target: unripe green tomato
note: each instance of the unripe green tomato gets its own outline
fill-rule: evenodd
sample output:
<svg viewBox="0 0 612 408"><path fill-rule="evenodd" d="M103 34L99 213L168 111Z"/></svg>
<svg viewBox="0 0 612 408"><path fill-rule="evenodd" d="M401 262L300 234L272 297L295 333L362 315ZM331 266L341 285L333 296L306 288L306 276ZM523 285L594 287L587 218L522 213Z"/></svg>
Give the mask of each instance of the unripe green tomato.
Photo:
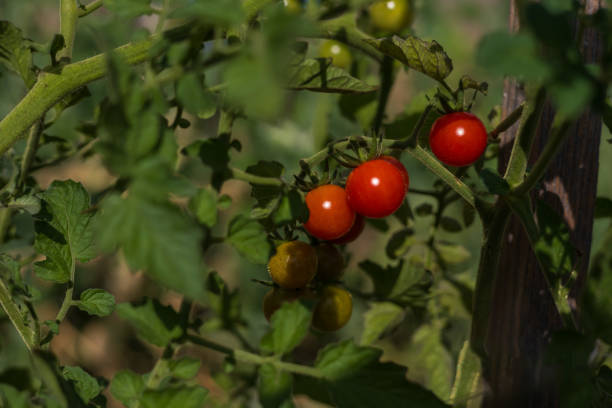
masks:
<svg viewBox="0 0 612 408"><path fill-rule="evenodd" d="M288 13L293 14L299 14L302 10L302 6L300 1L298 0L283 0L283 3Z"/></svg>
<svg viewBox="0 0 612 408"><path fill-rule="evenodd" d="M321 57L328 58L332 58L332 64L337 67L347 70L349 69L352 63L352 56L348 48L343 44L337 41L331 40L325 40L321 45L319 53Z"/></svg>
<svg viewBox="0 0 612 408"><path fill-rule="evenodd" d="M413 15L413 6L411 0L378 0L369 7L370 18L375 27L382 31L393 33L397 33L400 32L412 23Z"/></svg>

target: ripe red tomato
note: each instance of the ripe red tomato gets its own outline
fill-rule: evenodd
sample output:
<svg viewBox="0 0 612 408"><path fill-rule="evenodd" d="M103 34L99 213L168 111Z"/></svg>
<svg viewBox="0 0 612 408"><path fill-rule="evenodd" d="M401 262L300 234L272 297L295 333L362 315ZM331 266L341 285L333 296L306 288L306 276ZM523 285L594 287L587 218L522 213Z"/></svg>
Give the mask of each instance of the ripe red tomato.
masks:
<svg viewBox="0 0 612 408"><path fill-rule="evenodd" d="M396 211L402 203L407 191L405 180L401 170L393 164L384 159L375 159L363 163L352 171L347 179L346 190L349 204L354 211L367 217L376 218L381 218L389 215Z"/></svg>
<svg viewBox="0 0 612 408"><path fill-rule="evenodd" d="M394 157L385 155L378 158L388 161L400 170L402 174L406 188L406 190L408 190L410 182L409 174L408 173L403 164L397 159Z"/></svg>
<svg viewBox="0 0 612 408"><path fill-rule="evenodd" d="M330 242L337 244L346 244L352 242L358 238L363 231L365 226L365 219L361 214L357 214L353 225L349 231L341 237L331 241Z"/></svg>
<svg viewBox="0 0 612 408"><path fill-rule="evenodd" d="M338 238L347 233L353 225L356 216L354 210L349 206L345 190L340 186L328 184L320 186L308 192L305 199L309 212L309 219L304 225L305 229L313 236L323 240L330 240Z"/></svg>
<svg viewBox="0 0 612 408"><path fill-rule="evenodd" d="M486 148L487 144L487 133L483 124L475 115L465 112L454 112L443 116L437 119L434 123L431 129L429 139L431 149L438 159L447 165L456 166L465 166L473 163L482 155Z"/></svg>

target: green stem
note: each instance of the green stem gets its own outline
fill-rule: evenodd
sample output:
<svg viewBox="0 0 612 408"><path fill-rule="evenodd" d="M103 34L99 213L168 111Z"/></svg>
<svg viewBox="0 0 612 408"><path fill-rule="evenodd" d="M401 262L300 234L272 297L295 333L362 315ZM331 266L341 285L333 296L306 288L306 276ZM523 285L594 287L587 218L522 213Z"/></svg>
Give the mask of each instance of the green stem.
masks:
<svg viewBox="0 0 612 408"><path fill-rule="evenodd" d="M495 139L502 133L507 130L516 123L516 122L522 115L525 105L524 101L512 112L497 125L494 129L489 132L489 138Z"/></svg>
<svg viewBox="0 0 612 408"><path fill-rule="evenodd" d="M78 13L78 17L84 17L88 15L102 6L104 0L95 0L85 6L80 6L79 9Z"/></svg>
<svg viewBox="0 0 612 408"><path fill-rule="evenodd" d="M65 58L69 60L72 58L72 54L74 43L79 11L75 0L61 0L60 5L60 32L64 39L65 47L57 53L59 59Z"/></svg>
<svg viewBox="0 0 612 408"><path fill-rule="evenodd" d="M233 178L245 181L253 184L273 186L281 186L284 184L282 180L277 178L260 176L255 175L236 168L230 168Z"/></svg>
<svg viewBox="0 0 612 408"><path fill-rule="evenodd" d="M377 111L373 123L373 127L376 134L378 133L382 125L384 118L387 104L393 81L393 61L390 56L384 56L380 68L381 85L379 91L379 101L377 107Z"/></svg>
<svg viewBox="0 0 612 408"><path fill-rule="evenodd" d="M79 88L95 80L102 78L107 73L106 54L100 54L90 58L64 66L60 72L45 72L40 75L38 81L20 102L0 122L0 154L5 153L12 144L49 109L64 97ZM149 51L156 41L163 36L182 38L187 34L189 27L182 26L159 35L155 35L145 40L128 44L114 50L114 53L124 60L129 65L139 64L153 57Z"/></svg>
<svg viewBox="0 0 612 408"><path fill-rule="evenodd" d="M20 311L17 306L13 301L10 292L1 279L0 280L0 304L24 342L29 351L31 351L37 347L37 339L35 338L35 334L33 330L25 324Z"/></svg>
<svg viewBox="0 0 612 408"><path fill-rule="evenodd" d="M311 377L318 378L323 378L321 371L313 367L306 366L297 364L284 362L273 356L263 356L242 350L235 350L195 335L188 335L188 340L193 343L222 353L234 358L236 361L249 364L258 365L271 364L281 370Z"/></svg>
<svg viewBox="0 0 612 408"><path fill-rule="evenodd" d="M64 319L67 313L70 308L74 303L73 299L73 295L75 284L76 258L75 260L74 256L71 261L70 279L68 283L69 287L67 289L61 306L55 319L58 324Z"/></svg>
<svg viewBox="0 0 612 408"><path fill-rule="evenodd" d="M481 358L486 359L486 338L488 331L488 327L495 280L497 275L504 234L507 225L511 214L510 210L504 202L500 200L497 205L493 214L490 219L483 219L483 223L484 235L474 293L472 323L470 342L472 348Z"/></svg>
<svg viewBox="0 0 612 408"><path fill-rule="evenodd" d="M521 184L520 184L514 189L513 193L519 196L525 194L531 190L539 181L543 177L546 170L568 134L568 130L570 126L571 122L566 120L557 120L553 127L548 140L544 148L533 167Z"/></svg>
<svg viewBox="0 0 612 408"><path fill-rule="evenodd" d="M27 177L30 168L35 158L41 133L42 133L44 119L41 116L41 119L35 122L30 129L26 147L21 164L20 175L18 183L19 186L23 186Z"/></svg>
<svg viewBox="0 0 612 408"><path fill-rule="evenodd" d="M513 146L504 177L511 187L517 185L522 182L525 174L531 149L537 130L540 117L544 107L546 94L543 89L538 89L533 97L528 97L523 110L523 119L514 141Z"/></svg>
<svg viewBox="0 0 612 408"><path fill-rule="evenodd" d="M8 229L11 224L12 212L12 208L0 208L0 244L4 243Z"/></svg>

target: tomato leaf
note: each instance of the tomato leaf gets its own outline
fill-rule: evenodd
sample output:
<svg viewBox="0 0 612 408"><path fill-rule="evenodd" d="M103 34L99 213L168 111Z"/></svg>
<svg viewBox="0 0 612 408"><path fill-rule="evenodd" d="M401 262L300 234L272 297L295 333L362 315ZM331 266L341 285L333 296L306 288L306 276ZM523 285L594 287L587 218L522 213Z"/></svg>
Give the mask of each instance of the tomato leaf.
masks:
<svg viewBox="0 0 612 408"><path fill-rule="evenodd" d="M160 347L166 346L174 339L179 338L182 334L182 330L179 324L180 319L177 313L169 306L163 306L156 300L146 298L143 303L138 304L122 303L117 306L117 314L122 318L128 321L136 330L140 337L149 342Z"/></svg>
<svg viewBox="0 0 612 408"><path fill-rule="evenodd" d="M46 256L45 260L34 264L34 271L39 277L61 283L68 282L76 266L76 261L86 262L95 256L93 223L95 222L95 213L90 211L90 202L89 195L82 185L70 180L65 181L54 181L48 190L42 194L43 209L37 216L37 220L35 224L35 249Z"/></svg>
<svg viewBox="0 0 612 408"><path fill-rule="evenodd" d="M36 75L32 60L32 51L30 41L23 38L22 30L14 26L11 22L5 21L0 21L0 64L13 71L21 77L28 88L32 87L36 81Z"/></svg>
<svg viewBox="0 0 612 408"><path fill-rule="evenodd" d="M258 222L243 215L237 215L230 223L228 228L227 241L242 255L251 262L257 264L266 264L271 250L271 246L267 239L263 226Z"/></svg>
<svg viewBox="0 0 612 408"><path fill-rule="evenodd" d="M101 392L105 388L100 385L96 379L79 367L73 366L67 366L63 368L62 374L65 379L73 382L77 393L86 405Z"/></svg>
<svg viewBox="0 0 612 408"><path fill-rule="evenodd" d="M207 188L201 188L195 196L190 199L189 207L199 221L203 224L209 227L213 227L217 222L218 217L217 204L217 197L214 191Z"/></svg>
<svg viewBox="0 0 612 408"><path fill-rule="evenodd" d="M376 302L370 304L370 308L364 315L364 328L361 339L360 344L365 346L371 344L380 338L383 334L402 320L404 316L404 310L399 306L390 302Z"/></svg>
<svg viewBox="0 0 612 408"><path fill-rule="evenodd" d="M292 374L280 370L271 364L263 364L258 371L258 391L260 402L264 408L275 408L280 406L283 402L291 397L293 378Z"/></svg>
<svg viewBox="0 0 612 408"><path fill-rule="evenodd" d="M139 400L145 388L145 383L142 376L129 370L123 370L116 373L111 381L110 390L111 394L125 405L129 407L133 406L133 404Z"/></svg>
<svg viewBox="0 0 612 408"><path fill-rule="evenodd" d="M113 295L102 289L87 289L81 294L80 299L77 304L78 308L92 315L102 316L106 316L112 313L115 307L115 299Z"/></svg>
<svg viewBox="0 0 612 408"><path fill-rule="evenodd" d="M452 72L453 66L452 61L446 53L441 45L435 41L427 42L411 35L404 38L394 35L393 37L373 40L367 39L366 41L375 47L384 54L398 60L408 67L424 74L432 78L440 81L444 79Z"/></svg>
<svg viewBox="0 0 612 408"><path fill-rule="evenodd" d="M286 302L272 315L271 322L272 329L262 338L261 347L263 351L280 355L286 354L292 350L301 342L308 332L311 317L311 313L299 302Z"/></svg>
<svg viewBox="0 0 612 408"><path fill-rule="evenodd" d="M374 92L376 88L359 79L353 77L347 72L340 68L330 65L328 61L324 59L306 59L298 65L290 67L289 72L289 79L287 87L294 90L307 90L319 92L334 93L361 93Z"/></svg>
<svg viewBox="0 0 612 408"><path fill-rule="evenodd" d="M208 396L208 390L198 385L186 387L170 387L163 389L151 389L145 390L140 401L142 408L201 408Z"/></svg>

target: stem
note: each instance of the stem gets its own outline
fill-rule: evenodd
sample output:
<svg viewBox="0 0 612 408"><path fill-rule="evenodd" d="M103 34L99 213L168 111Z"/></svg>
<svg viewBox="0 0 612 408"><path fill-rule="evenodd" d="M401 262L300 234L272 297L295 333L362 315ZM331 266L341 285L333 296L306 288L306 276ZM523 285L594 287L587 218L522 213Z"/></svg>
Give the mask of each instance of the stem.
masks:
<svg viewBox="0 0 612 408"><path fill-rule="evenodd" d="M222 353L234 358L237 361L249 364L258 365L271 364L281 370L285 371L317 378L323 378L321 371L313 367L280 361L277 357L271 356L263 356L242 350L235 350L203 338L199 336L190 334L188 336L188 340L193 343Z"/></svg>
<svg viewBox="0 0 612 408"><path fill-rule="evenodd" d="M0 304L24 342L24 343L30 352L37 347L37 341L33 330L25 324L18 306L13 301L10 292L1 279L0 280Z"/></svg>
<svg viewBox="0 0 612 408"><path fill-rule="evenodd" d="M483 219L484 228L484 235L474 295L472 324L470 340L472 349L482 358L486 359L486 351L485 347L488 330L489 321L494 285L497 274L505 229L508 223L511 213L508 207L504 202L500 200L490 220Z"/></svg>
<svg viewBox="0 0 612 408"><path fill-rule="evenodd" d="M59 59L65 58L69 60L72 58L72 52L75 38L77 21L78 19L78 8L75 0L61 0L60 7L60 32L64 39L65 47L57 53Z"/></svg>
<svg viewBox="0 0 612 408"><path fill-rule="evenodd" d="M12 213L12 209L10 208L0 208L0 244L4 243L6 236L6 234L11 222Z"/></svg>
<svg viewBox="0 0 612 408"><path fill-rule="evenodd" d="M273 186L281 186L284 184L283 181L277 178L260 176L255 175L236 168L230 168L233 178L245 181L253 184Z"/></svg>
<svg viewBox="0 0 612 408"><path fill-rule="evenodd" d="M44 119L42 118L35 122L30 129L26 147L21 164L21 168L20 175L18 182L18 186L23 186L27 177L30 168L35 158L41 133L42 133Z"/></svg>
<svg viewBox="0 0 612 408"><path fill-rule="evenodd" d="M393 81L393 61L390 56L384 56L380 68L381 83L380 87L379 100L376 115L373 122L373 127L376 135L379 131L383 121L389 96Z"/></svg>
<svg viewBox="0 0 612 408"><path fill-rule="evenodd" d="M539 89L533 98L527 98L523 112L523 119L514 141L513 146L504 177L510 186L515 186L522 182L526 171L530 152L537 131L539 120L545 104L545 93L543 89Z"/></svg>
<svg viewBox="0 0 612 408"><path fill-rule="evenodd" d="M67 289L61 306L55 319L58 324L64 319L70 307L74 304L73 299L73 295L75 283L76 259L72 256L71 264L70 279L68 283L69 285L68 289Z"/></svg>
<svg viewBox="0 0 612 408"><path fill-rule="evenodd" d="M103 5L103 0L95 0L85 6L80 6L79 9L78 13L78 17L84 17L88 15L99 8Z"/></svg>
<svg viewBox="0 0 612 408"><path fill-rule="evenodd" d="M525 194L533 188L543 176L546 170L568 134L568 130L570 126L570 121L564 120L559 120L556 126L554 124L548 141L533 167L523 182L514 189L513 193L519 196Z"/></svg>
<svg viewBox="0 0 612 408"><path fill-rule="evenodd" d="M383 62L383 56L375 47L369 44L366 40L373 40L373 38L358 29L355 25L355 15L352 13L348 13L342 16L332 19L321 21L319 26L320 30L318 33L311 35L312 39L320 37L334 39L361 51L375 60L379 62Z"/></svg>
<svg viewBox="0 0 612 408"><path fill-rule="evenodd" d="M489 132L489 138L495 139L502 133L507 130L516 123L516 122L521 116L523 112L524 106L525 108L525 103L523 102L512 112L497 125L494 129Z"/></svg>
<svg viewBox="0 0 612 408"><path fill-rule="evenodd" d="M407 141L410 146L415 146L418 142L418 137L425 122L429 114L433 108L433 105L427 105L423 112L421 114L412 132Z"/></svg>
<svg viewBox="0 0 612 408"><path fill-rule="evenodd" d="M60 73L45 72L39 75L38 81L20 102L0 122L0 154L5 153L10 146L37 120L56 103L64 97L79 88L95 80L102 78L107 73L106 54L100 54L90 58L64 66ZM114 50L114 53L123 59L128 65L135 65L154 57L149 51L157 40L165 36L180 38L184 37L188 32L189 27L181 26L162 34L152 36L145 40L128 44Z"/></svg>

